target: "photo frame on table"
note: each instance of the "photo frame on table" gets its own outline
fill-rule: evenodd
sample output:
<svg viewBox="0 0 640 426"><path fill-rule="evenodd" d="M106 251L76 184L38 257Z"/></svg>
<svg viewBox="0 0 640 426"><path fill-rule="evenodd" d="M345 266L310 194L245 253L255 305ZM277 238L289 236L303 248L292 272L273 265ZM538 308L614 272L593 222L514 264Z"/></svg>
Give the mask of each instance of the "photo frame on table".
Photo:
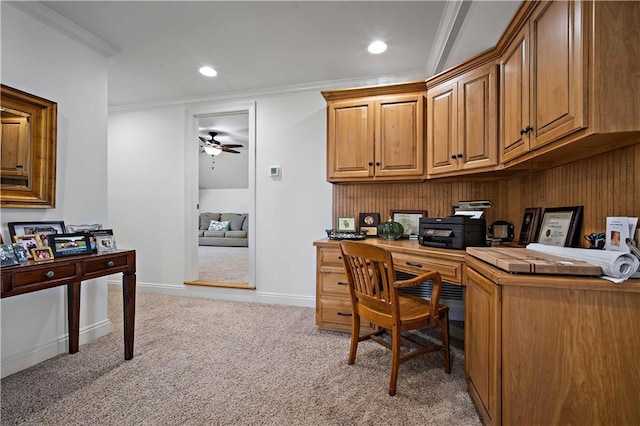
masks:
<svg viewBox="0 0 640 426"><path fill-rule="evenodd" d="M578 237L583 213L583 206L571 206L569 207L561 207L545 208L542 214L538 235L537 242L542 244L568 247L577 246L579 241Z"/></svg>
<svg viewBox="0 0 640 426"><path fill-rule="evenodd" d="M28 259L32 259L32 250L37 248L41 248L43 245L42 241L39 235L35 234L31 234L29 235L17 235L13 237L14 241L22 246L26 250Z"/></svg>
<svg viewBox="0 0 640 426"><path fill-rule="evenodd" d="M37 221L35 222L9 222L8 226L11 238L14 242L16 236L33 235L38 235L41 241L41 245L48 245L48 240L47 236L51 234L62 234L67 232L64 221Z"/></svg>
<svg viewBox="0 0 640 426"><path fill-rule="evenodd" d="M426 210L390 210L390 216L393 221L399 223L403 226L404 230L403 237L409 237L413 235L417 236L419 233L419 224L420 218L426 217L428 213Z"/></svg>
<svg viewBox="0 0 640 426"><path fill-rule="evenodd" d="M68 234L51 234L48 236L49 244L48 246L52 249L52 253L55 258L66 256L85 254L91 253L91 248L89 238L89 234L85 233L70 233Z"/></svg>
<svg viewBox="0 0 640 426"><path fill-rule="evenodd" d="M367 237L376 236L378 235L377 228L380 223L380 213L359 213L359 230L366 233Z"/></svg>
<svg viewBox="0 0 640 426"><path fill-rule="evenodd" d="M19 263L23 263L27 261L29 258L29 254L25 248L24 246L19 243L12 243L11 245L15 253L17 259Z"/></svg>
<svg viewBox="0 0 640 426"><path fill-rule="evenodd" d="M528 208L525 208L519 237L518 244L525 245L533 241L538 233L538 228L540 221L541 211L542 211L541 207L532 207Z"/></svg>
<svg viewBox="0 0 640 426"><path fill-rule="evenodd" d="M100 224L86 224L76 225L68 224L65 228L67 233L75 233L88 232L102 229L102 225Z"/></svg>
<svg viewBox="0 0 640 426"><path fill-rule="evenodd" d="M338 217L337 220L338 224L337 229L340 232L356 232L355 219L354 217Z"/></svg>
<svg viewBox="0 0 640 426"><path fill-rule="evenodd" d="M51 247L38 247L40 248L35 248L31 250L31 254L34 261L38 262L43 261L53 260L54 258L53 251L52 253Z"/></svg>
<svg viewBox="0 0 640 426"><path fill-rule="evenodd" d="M111 229L99 229L95 230L89 231L87 233L89 236L90 246L93 253L97 252L96 238L99 236L113 236L113 230Z"/></svg>
<svg viewBox="0 0 640 426"><path fill-rule="evenodd" d="M6 267L11 266L19 264L17 257L12 245L8 244L0 244L0 267Z"/></svg>
<svg viewBox="0 0 640 426"><path fill-rule="evenodd" d="M111 235L97 235L96 238L96 243L97 253L109 253L113 252L117 250L115 236Z"/></svg>

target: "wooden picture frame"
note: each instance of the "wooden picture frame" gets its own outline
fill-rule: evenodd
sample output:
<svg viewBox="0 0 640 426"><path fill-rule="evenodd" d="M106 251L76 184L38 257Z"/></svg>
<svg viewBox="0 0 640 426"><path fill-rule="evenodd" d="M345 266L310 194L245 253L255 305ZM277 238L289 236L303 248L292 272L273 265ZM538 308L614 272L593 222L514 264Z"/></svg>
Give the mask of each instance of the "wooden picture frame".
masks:
<svg viewBox="0 0 640 426"><path fill-rule="evenodd" d="M13 237L15 243L18 243L23 246L27 253L28 259L32 259L32 249L41 248L43 245L42 241L39 235L35 234L31 234L29 235L17 235Z"/></svg>
<svg viewBox="0 0 640 426"><path fill-rule="evenodd" d="M404 230L403 237L410 237L413 235L417 236L419 233L419 222L420 218L427 217L427 210L390 210L390 216L392 220L399 223L403 225Z"/></svg>
<svg viewBox="0 0 640 426"><path fill-rule="evenodd" d="M367 237L376 236L378 235L377 228L380 223L380 213L359 213L359 230L366 232Z"/></svg>
<svg viewBox="0 0 640 426"><path fill-rule="evenodd" d="M356 230L355 221L355 217L338 217L337 220L337 230L340 232L355 232Z"/></svg>
<svg viewBox="0 0 640 426"><path fill-rule="evenodd" d="M88 254L92 252L88 233L70 233L68 234L52 234L48 235L49 246L52 250L54 258L75 255Z"/></svg>
<svg viewBox="0 0 640 426"><path fill-rule="evenodd" d="M522 245L526 245L534 240L538 233L538 228L540 221L541 211L542 211L541 207L532 207L528 208L525 208L522 223L520 230L518 244Z"/></svg>
<svg viewBox="0 0 640 426"><path fill-rule="evenodd" d="M570 247L579 245L579 229L581 225L583 210L583 206L571 206L567 207L561 207L545 208L543 212L537 239L538 243L555 246L561 246Z"/></svg>
<svg viewBox="0 0 640 426"><path fill-rule="evenodd" d="M40 247L38 248L33 248L31 251L31 255L33 260L37 262L53 260L54 258L53 251L52 253L51 247Z"/></svg>

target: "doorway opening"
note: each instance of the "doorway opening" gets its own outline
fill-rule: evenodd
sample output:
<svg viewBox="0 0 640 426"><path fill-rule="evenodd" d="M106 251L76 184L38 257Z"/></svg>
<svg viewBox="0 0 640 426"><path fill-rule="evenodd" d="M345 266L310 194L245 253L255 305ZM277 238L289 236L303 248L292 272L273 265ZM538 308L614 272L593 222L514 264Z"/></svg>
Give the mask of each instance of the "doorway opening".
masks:
<svg viewBox="0 0 640 426"><path fill-rule="evenodd" d="M253 103L245 107L221 106L205 108L193 113L187 137L198 148L192 163L194 171L192 182L196 188L192 193L196 204L196 218L194 225L198 230L191 252L195 259L189 259L187 277L193 277L184 284L245 289L255 289L255 171L255 119Z"/></svg>

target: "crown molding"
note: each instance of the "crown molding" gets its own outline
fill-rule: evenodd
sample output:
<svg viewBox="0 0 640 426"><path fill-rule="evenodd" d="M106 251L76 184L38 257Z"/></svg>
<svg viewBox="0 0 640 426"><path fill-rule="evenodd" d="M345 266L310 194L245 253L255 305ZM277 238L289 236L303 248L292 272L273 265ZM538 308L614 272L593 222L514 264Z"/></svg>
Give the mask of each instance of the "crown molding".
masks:
<svg viewBox="0 0 640 426"><path fill-rule="evenodd" d="M73 40L96 52L106 58L113 56L120 52L118 48L81 27L54 11L39 1L16 1L11 0L2 2L9 4Z"/></svg>
<svg viewBox="0 0 640 426"><path fill-rule="evenodd" d="M404 73L384 76L375 76L324 81L252 90L247 90L199 96L166 99L110 106L107 111L114 112L136 110L181 105L194 105L205 103L270 96L280 96L293 95L311 92L316 92L319 96L321 91L334 89L376 86L410 82L420 80L426 80L425 70L417 70Z"/></svg>
<svg viewBox="0 0 640 426"><path fill-rule="evenodd" d="M461 17L462 6L465 0L451 0L446 2L442 17L437 31L435 40L425 67L426 72L428 76L432 76L436 74L443 61L448 53L447 48L452 48L449 44L450 38L456 36L454 32L457 22Z"/></svg>

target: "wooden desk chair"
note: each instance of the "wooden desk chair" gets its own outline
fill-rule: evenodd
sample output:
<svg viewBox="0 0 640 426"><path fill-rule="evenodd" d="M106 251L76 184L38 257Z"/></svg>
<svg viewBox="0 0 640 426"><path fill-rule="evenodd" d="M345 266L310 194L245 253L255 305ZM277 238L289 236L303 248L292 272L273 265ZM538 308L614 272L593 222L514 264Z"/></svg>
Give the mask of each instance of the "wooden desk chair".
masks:
<svg viewBox="0 0 640 426"><path fill-rule="evenodd" d="M404 362L417 356L432 352L443 352L445 373L450 374L450 360L448 336L449 323L447 306L438 303L441 287L441 277L439 272L428 272L408 280L396 281L392 256L390 252L382 248L361 242L341 241L340 245L347 274L352 303L352 333L348 364L352 365L355 361L358 343L370 339L392 350L392 358L389 395L395 395L399 365ZM440 325L442 333L442 345L432 346L424 346L400 332ZM427 280L433 280L432 298L431 302L416 296L398 293L400 288L418 285ZM360 324L362 320L370 322L379 327L379 331L360 336ZM409 352L401 352L401 340L417 348ZM379 337L386 330L391 331L391 344Z"/></svg>

